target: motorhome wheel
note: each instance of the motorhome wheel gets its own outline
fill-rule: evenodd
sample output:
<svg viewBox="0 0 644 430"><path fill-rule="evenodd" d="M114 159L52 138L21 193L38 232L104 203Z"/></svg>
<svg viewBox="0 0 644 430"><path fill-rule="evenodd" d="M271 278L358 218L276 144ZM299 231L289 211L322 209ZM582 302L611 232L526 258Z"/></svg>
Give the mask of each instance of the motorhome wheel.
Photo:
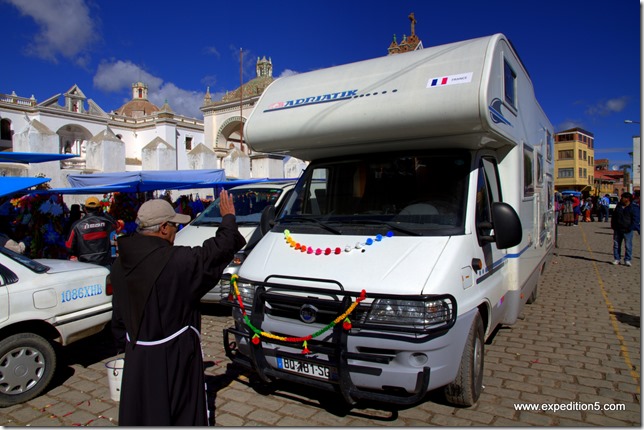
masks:
<svg viewBox="0 0 644 430"><path fill-rule="evenodd" d="M478 399L482 391L482 383L484 363L484 331L482 319L479 312L477 312L471 326L456 379L450 384L445 387L445 395L447 400L454 405L465 406L472 406Z"/></svg>

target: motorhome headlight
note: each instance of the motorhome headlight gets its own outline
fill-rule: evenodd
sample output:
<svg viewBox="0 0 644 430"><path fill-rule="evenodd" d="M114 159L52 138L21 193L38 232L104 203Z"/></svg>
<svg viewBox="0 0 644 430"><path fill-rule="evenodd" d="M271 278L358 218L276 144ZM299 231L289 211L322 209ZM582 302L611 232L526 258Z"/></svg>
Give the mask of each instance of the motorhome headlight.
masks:
<svg viewBox="0 0 644 430"><path fill-rule="evenodd" d="M237 282L237 288L239 295L242 299L242 302L248 311L251 309L253 304L255 288L252 284L243 282Z"/></svg>
<svg viewBox="0 0 644 430"><path fill-rule="evenodd" d="M427 328L434 325L448 322L452 316L450 303L444 300L418 301L412 300L376 299L372 304L367 318L367 322L386 324L405 325Z"/></svg>

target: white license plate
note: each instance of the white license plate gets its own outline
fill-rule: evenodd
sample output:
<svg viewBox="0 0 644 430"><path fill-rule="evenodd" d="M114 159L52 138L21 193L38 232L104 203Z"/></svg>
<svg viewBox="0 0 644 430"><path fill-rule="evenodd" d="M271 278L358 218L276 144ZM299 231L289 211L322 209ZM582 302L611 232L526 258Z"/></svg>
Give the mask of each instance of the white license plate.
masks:
<svg viewBox="0 0 644 430"><path fill-rule="evenodd" d="M279 357L276 357L277 359L278 368L284 370L323 379L329 379L330 372L328 367L292 359Z"/></svg>

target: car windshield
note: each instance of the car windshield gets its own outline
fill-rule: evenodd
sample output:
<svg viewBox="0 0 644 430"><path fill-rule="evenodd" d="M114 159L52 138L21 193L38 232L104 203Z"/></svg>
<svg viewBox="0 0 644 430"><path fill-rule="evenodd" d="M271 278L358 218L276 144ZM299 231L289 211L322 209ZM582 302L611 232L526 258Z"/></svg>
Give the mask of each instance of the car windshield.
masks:
<svg viewBox="0 0 644 430"><path fill-rule="evenodd" d="M465 203L470 169L470 154L465 151L444 153L379 154L353 159L349 157L319 162L310 166L279 216L279 228L309 232L315 234L367 234L391 231L403 235L447 235L464 234Z"/></svg>
<svg viewBox="0 0 644 430"><path fill-rule="evenodd" d="M257 188L250 187L233 189L228 191L233 198L235 208L237 224L259 224L262 210L267 206L275 204L283 191L281 188ZM218 197L214 202L209 205L206 210L193 220L191 225L195 226L214 225L219 225L222 220L219 204L220 201Z"/></svg>

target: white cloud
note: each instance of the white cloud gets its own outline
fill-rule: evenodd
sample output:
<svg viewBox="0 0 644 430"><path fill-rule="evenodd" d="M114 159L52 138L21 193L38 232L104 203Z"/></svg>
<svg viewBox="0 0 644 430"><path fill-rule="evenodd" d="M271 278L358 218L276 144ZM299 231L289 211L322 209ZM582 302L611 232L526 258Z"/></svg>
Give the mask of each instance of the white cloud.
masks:
<svg viewBox="0 0 644 430"><path fill-rule="evenodd" d="M211 55L219 59L220 57L221 59L221 55L219 52L215 47L209 46L203 49L206 55Z"/></svg>
<svg viewBox="0 0 644 430"><path fill-rule="evenodd" d="M628 102L628 96L622 96L624 97L615 98L599 102L594 105L588 107L585 114L592 116L607 116L613 113L620 112L624 110Z"/></svg>
<svg viewBox="0 0 644 430"><path fill-rule="evenodd" d="M96 88L109 92L118 92L124 89L130 89L132 84L140 81L148 85L148 90L149 94L159 90L164 80L150 74L137 65L129 61L118 60L109 62L105 61L101 62L93 79L93 83Z"/></svg>
<svg viewBox="0 0 644 430"><path fill-rule="evenodd" d="M205 92L190 91L179 88L172 83L166 83L161 86L158 91L152 92L148 91L148 97L151 102L160 107L167 101L171 108L174 112L182 115L199 119L203 118L203 114L199 109L203 104Z"/></svg>
<svg viewBox="0 0 644 430"><path fill-rule="evenodd" d="M57 63L59 55L71 60L84 67L89 63L89 49L98 39L97 23L91 18L89 9L83 0L58 0L52 1L30 0L6 0L17 8L23 15L31 17L39 27L39 31L34 37L26 49L27 54Z"/></svg>
<svg viewBox="0 0 644 430"><path fill-rule="evenodd" d="M93 80L94 87L107 92L119 92L128 91L127 101L131 98L131 84L141 81L148 86L148 97L149 101L160 107L167 101L173 111L178 114L201 119L203 115L199 108L203 105L205 92L192 91L179 88L171 82L164 82L163 79L150 74L139 66L129 61L118 60L110 62L102 61Z"/></svg>
<svg viewBox="0 0 644 430"><path fill-rule="evenodd" d="M555 132L558 132L575 128L580 128L585 129L584 125L581 121L569 119L567 119L557 124L559 125L555 128Z"/></svg>
<svg viewBox="0 0 644 430"><path fill-rule="evenodd" d="M291 76L299 74L299 72L289 69L285 69L279 76L279 78Z"/></svg>

